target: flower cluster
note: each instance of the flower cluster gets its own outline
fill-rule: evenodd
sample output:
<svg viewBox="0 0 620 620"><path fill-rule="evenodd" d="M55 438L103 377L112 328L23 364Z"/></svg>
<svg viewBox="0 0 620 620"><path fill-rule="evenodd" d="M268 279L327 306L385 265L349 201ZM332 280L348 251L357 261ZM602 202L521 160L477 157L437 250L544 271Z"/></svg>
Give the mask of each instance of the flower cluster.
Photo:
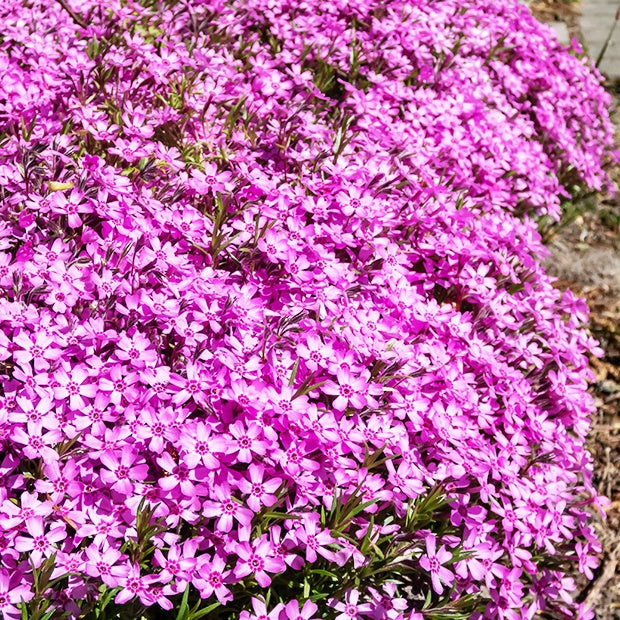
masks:
<svg viewBox="0 0 620 620"><path fill-rule="evenodd" d="M572 601L571 565L590 575L598 549L586 507L597 500L584 441L593 404L586 392L587 352L597 347L583 329L584 303L555 289L538 261L545 254L535 222L542 216L555 217L576 186L607 187L604 163L616 157L601 78L575 49L564 49L517 1L417 0L358 1L180 0L7 0L0 8L0 481L0 615L11 618L107 618L203 617L292 620L299 618L531 618L542 610L571 618L588 614Z"/></svg>

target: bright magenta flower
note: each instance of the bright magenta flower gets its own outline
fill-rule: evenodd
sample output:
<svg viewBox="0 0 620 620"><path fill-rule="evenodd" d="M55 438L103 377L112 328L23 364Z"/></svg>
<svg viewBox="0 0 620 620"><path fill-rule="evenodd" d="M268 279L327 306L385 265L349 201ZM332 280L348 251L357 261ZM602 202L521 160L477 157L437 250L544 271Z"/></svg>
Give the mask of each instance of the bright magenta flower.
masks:
<svg viewBox="0 0 620 620"><path fill-rule="evenodd" d="M443 565L452 558L452 554L446 550L444 544L438 551L436 548L436 537L430 534L426 539L426 554L420 558L420 566L426 570L429 571L434 591L441 595L444 590L444 584L449 586L454 582L455 574Z"/></svg>

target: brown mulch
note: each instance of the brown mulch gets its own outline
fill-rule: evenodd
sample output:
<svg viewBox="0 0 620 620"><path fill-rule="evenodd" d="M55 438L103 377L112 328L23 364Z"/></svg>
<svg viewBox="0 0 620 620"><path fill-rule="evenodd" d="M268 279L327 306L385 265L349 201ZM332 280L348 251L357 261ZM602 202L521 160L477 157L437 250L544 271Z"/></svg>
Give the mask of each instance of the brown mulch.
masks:
<svg viewBox="0 0 620 620"><path fill-rule="evenodd" d="M567 18L580 16L579 3L571 0L533 0L530 3L530 8L532 12L539 20L544 22L557 21L566 21Z"/></svg>

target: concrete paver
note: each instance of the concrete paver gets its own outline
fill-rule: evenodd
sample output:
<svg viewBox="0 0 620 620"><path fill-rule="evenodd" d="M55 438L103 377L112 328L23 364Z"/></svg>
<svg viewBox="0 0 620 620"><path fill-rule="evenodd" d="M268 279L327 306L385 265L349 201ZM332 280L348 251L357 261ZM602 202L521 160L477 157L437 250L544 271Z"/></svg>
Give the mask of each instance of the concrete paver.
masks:
<svg viewBox="0 0 620 620"><path fill-rule="evenodd" d="M570 42L570 38L568 28L565 22L560 21L548 22L548 25L556 32L559 42L564 45L568 45Z"/></svg>
<svg viewBox="0 0 620 620"><path fill-rule="evenodd" d="M596 61L610 32L614 25L616 12L620 10L620 0L581 0L580 9L581 14L579 21L583 41L591 58ZM599 68L602 72L607 74L612 78L620 78L620 22L615 28L611 39Z"/></svg>

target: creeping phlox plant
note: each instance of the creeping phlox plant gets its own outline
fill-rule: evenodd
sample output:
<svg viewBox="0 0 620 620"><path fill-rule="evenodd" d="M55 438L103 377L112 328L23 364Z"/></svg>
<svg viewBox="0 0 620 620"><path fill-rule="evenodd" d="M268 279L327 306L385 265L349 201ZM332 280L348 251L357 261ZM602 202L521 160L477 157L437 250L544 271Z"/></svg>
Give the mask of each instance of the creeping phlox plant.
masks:
<svg viewBox="0 0 620 620"><path fill-rule="evenodd" d="M590 579L599 548L589 521L588 504L598 504L584 441L593 404L586 391L587 352L597 349L582 327L587 313L582 301L555 289L539 263L544 251L536 224L543 218L557 218L565 201L584 188L607 188L606 161L614 159L606 93L578 48L566 49L515 0L358 0L141 0L5 0L0 6L0 378L0 609L4 618L198 619L516 618L588 616L573 599L575 566Z"/></svg>

